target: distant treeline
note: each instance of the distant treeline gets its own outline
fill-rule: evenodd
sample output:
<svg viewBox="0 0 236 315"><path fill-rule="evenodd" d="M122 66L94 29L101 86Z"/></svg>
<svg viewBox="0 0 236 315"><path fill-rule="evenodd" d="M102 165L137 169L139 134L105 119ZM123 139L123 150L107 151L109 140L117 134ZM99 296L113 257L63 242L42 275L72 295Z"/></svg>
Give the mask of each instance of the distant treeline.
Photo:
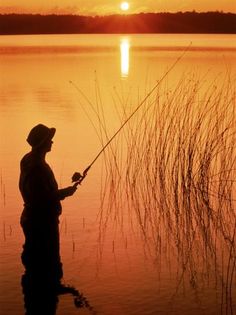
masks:
<svg viewBox="0 0 236 315"><path fill-rule="evenodd" d="M198 13L194 11L193 12L163 13L144 13L128 15L90 16L68 15L48 15L12 14L0 15L0 34L53 34L88 33L232 33L236 33L236 14L231 13L215 12Z"/></svg>

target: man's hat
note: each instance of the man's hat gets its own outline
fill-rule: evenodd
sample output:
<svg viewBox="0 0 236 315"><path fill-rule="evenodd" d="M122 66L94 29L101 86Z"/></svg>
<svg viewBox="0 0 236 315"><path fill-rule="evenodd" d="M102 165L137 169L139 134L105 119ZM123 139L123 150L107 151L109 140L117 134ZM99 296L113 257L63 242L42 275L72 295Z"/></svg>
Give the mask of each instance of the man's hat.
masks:
<svg viewBox="0 0 236 315"><path fill-rule="evenodd" d="M52 139L55 134L56 130L55 128L49 128L46 126L42 124L39 124L32 128L27 138L27 142L33 147L38 147L42 145L47 141Z"/></svg>

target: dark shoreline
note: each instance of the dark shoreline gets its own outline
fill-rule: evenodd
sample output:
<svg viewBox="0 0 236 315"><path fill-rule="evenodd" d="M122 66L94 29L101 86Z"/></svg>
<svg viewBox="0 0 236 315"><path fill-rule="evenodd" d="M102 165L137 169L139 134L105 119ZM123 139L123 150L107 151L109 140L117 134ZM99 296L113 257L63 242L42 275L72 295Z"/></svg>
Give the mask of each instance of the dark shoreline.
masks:
<svg viewBox="0 0 236 315"><path fill-rule="evenodd" d="M91 16L67 15L50 15L28 14L0 14L0 35L53 34L143 34L168 34L236 34L236 13L210 12L198 13L194 12L162 13L144 13L128 15Z"/></svg>

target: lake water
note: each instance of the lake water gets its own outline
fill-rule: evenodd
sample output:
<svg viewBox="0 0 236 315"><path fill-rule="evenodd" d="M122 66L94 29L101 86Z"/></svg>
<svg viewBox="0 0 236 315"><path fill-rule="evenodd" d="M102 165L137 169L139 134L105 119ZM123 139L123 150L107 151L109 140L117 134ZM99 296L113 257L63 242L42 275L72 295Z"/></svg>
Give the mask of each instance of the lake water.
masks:
<svg viewBox="0 0 236 315"><path fill-rule="evenodd" d="M74 171L83 171L101 150L101 118L105 121L108 138L116 131L127 113L131 113L180 56L182 57L164 79L164 91L173 90L183 78L199 81L203 86L198 98L214 86L219 86L223 81L230 82L229 92L233 94L236 71L236 35L169 35L53 35L31 36L0 36L0 187L0 315L24 315L24 302L20 281L24 271L20 258L24 238L18 221L22 210L22 202L18 189L19 161L29 148L25 140L30 129L40 122L57 129L52 150L48 155L47 160L53 169L60 187L69 186ZM196 251L192 256L198 256L194 271L189 264L190 254L183 258L182 268L171 240L155 255L153 239L148 235L145 241L140 229L140 225L135 212L126 212L129 197L117 205L117 212L109 206L109 200L103 201L103 196L113 189L110 179L114 170L114 165L109 165L109 157L101 156L92 167L83 183L74 196L63 201L63 213L60 220L61 250L65 283L73 286L83 293L98 315L143 315L170 314L183 315L212 314L236 314L236 282L235 271L236 253L234 231L230 225L225 230L232 237L230 243L220 245L215 257L224 263L218 263L211 269L212 259L200 251ZM72 296L60 296L56 314L91 314L91 309L75 309ZM113 144L113 151L118 157L118 165L128 149L116 151L116 146L120 145L117 138ZM227 113L234 114L235 99L228 97L231 101L227 106ZM235 198L231 197L231 215L235 214ZM169 232L162 227L165 240L171 238ZM103 144L107 140L103 133ZM159 234L154 230L151 236ZM128 130L132 131L132 122ZM235 191L234 183L231 188Z"/></svg>

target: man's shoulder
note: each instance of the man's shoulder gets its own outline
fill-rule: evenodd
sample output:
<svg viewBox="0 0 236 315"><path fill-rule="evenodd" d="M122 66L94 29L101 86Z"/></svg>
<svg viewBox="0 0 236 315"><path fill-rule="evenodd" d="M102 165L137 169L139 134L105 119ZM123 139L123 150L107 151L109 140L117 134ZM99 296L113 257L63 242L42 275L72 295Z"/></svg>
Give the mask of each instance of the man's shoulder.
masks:
<svg viewBox="0 0 236 315"><path fill-rule="evenodd" d="M21 169L25 169L37 167L43 166L44 162L35 155L30 152L26 154L25 154L21 160L20 163Z"/></svg>

